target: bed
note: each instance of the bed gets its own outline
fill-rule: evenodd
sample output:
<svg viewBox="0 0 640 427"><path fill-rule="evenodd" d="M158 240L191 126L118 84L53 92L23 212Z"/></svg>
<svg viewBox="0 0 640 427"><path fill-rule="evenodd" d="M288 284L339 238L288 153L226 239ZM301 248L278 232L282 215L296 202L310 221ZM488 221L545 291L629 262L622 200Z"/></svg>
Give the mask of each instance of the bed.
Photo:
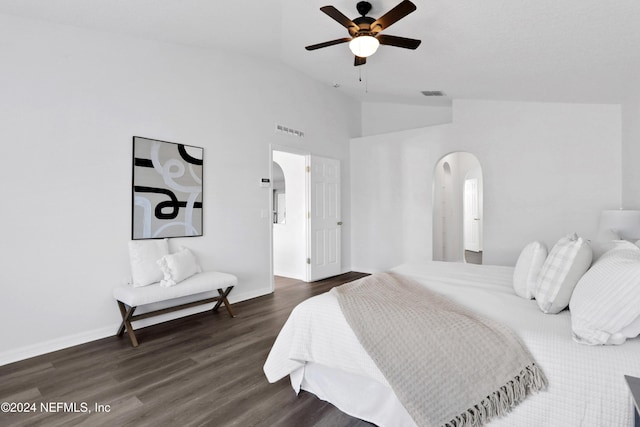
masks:
<svg viewBox="0 0 640 427"><path fill-rule="evenodd" d="M640 338L631 339L619 346L588 346L577 343L572 339L570 314L568 310L552 315L542 313L534 300L521 299L513 290L514 267L486 266L458 263L431 262L423 264L406 264L393 269L394 273L411 278L424 286L476 311L480 314L511 327L525 344L549 380L546 390L529 396L506 416L492 420L488 425L495 427L518 426L629 426L634 426L634 407L623 375L640 376ZM269 381L275 382L289 375L294 391L305 390L334 405L345 413L380 426L416 426L415 422L399 401L383 375L361 345L345 319L335 296L330 292L305 300L295 308L279 334L264 365L264 371Z"/></svg>

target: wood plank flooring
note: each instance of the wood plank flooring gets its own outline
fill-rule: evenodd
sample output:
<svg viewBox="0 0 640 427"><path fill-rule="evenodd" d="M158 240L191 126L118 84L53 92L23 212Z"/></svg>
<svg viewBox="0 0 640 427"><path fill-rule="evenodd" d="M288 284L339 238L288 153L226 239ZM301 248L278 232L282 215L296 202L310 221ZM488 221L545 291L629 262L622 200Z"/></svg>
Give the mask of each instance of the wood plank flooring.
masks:
<svg viewBox="0 0 640 427"><path fill-rule="evenodd" d="M279 277L273 294L234 304L237 317L233 320L224 309L214 314L207 312L148 327L137 331L140 347L132 348L127 338L110 337L23 361L0 367L0 402L36 404L35 412L27 413L0 413L0 426L273 426L362 427L370 424L349 416L311 394L303 392L296 397L287 378L271 385L267 381L261 369L277 334L295 305L307 298L327 291L333 287L363 277L362 273L349 273L314 283L306 283ZM98 412L95 405L102 405L103 412ZM41 404L47 405L48 411L42 411Z"/></svg>

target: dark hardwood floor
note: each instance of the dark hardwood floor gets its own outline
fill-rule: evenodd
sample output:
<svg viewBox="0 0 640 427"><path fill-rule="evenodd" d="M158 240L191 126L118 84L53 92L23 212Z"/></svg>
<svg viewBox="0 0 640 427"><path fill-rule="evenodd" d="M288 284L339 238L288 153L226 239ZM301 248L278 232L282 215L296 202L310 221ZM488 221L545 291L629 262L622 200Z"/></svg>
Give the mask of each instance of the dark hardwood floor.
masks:
<svg viewBox="0 0 640 427"><path fill-rule="evenodd" d="M137 330L140 347L132 348L127 338L111 337L0 367L0 402L34 405L35 411L27 413L0 413L0 426L275 426L320 427L365 426L371 425L346 415L331 405L304 391L296 397L287 378L269 385L261 369L277 334L295 305L311 296L324 292L333 287L365 276L360 273L348 273L343 275L310 284L280 277L273 294L234 304L237 317L232 320L223 309L214 314L207 312ZM41 403L47 405L48 411L42 411Z"/></svg>

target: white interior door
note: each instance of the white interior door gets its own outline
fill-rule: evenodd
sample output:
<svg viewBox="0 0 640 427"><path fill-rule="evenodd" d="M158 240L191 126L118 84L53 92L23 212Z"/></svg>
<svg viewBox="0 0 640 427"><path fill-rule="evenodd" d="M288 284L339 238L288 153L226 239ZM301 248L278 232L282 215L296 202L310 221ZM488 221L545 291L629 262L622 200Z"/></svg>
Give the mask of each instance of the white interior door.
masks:
<svg viewBox="0 0 640 427"><path fill-rule="evenodd" d="M478 189L478 178L465 179L464 190L464 210L463 214L464 232L464 246L465 250L477 252L481 251L480 244L480 221Z"/></svg>
<svg viewBox="0 0 640 427"><path fill-rule="evenodd" d="M308 162L307 174L309 179L309 212L308 216L309 222L308 257L307 261L308 273L308 281L313 281L341 274L341 225L340 186L340 164L338 160L319 157L311 155Z"/></svg>

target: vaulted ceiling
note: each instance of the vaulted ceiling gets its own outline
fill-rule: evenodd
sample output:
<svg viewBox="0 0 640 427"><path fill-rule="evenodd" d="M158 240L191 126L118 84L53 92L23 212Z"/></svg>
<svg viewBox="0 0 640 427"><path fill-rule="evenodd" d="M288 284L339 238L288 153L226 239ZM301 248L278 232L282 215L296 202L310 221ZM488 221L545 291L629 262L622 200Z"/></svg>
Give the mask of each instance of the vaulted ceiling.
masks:
<svg viewBox="0 0 640 427"><path fill-rule="evenodd" d="M309 52L303 46L348 36L346 29L320 11L319 7L330 4L352 19L358 16L353 0L0 0L0 13L193 46L230 49L272 60L279 60L322 82L361 100L429 104L439 104L444 100L425 97L419 92L437 90L445 92L444 102L453 98L592 103L619 103L630 97L640 98L640 0L413 0L418 9L383 32L387 34L422 39L422 44L414 51L382 45L365 66L355 67L347 43ZM373 6L370 16L379 17L401 0L370 0Z"/></svg>

